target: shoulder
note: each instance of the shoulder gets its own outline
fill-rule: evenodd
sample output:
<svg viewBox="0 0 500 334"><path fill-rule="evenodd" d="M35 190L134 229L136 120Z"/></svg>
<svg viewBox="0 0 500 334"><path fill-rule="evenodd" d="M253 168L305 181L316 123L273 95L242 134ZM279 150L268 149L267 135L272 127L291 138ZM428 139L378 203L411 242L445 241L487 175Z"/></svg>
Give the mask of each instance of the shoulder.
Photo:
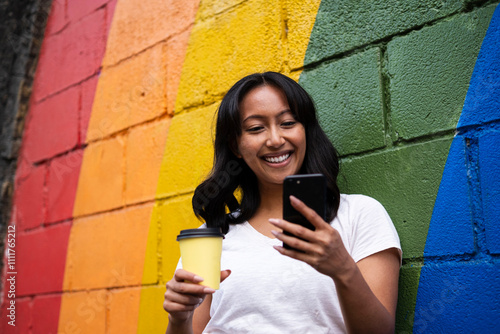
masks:
<svg viewBox="0 0 500 334"><path fill-rule="evenodd" d="M362 204L369 205L381 205L379 201L372 197L366 195L360 194L341 194L341 202L344 201L350 203L354 205L364 205Z"/></svg>
<svg viewBox="0 0 500 334"><path fill-rule="evenodd" d="M390 248L396 248L401 252L400 240L396 229L389 215L383 205L377 200L369 196L356 194L354 195L348 195L342 194L337 218L340 228L345 232L351 254L356 262L374 253Z"/></svg>
<svg viewBox="0 0 500 334"><path fill-rule="evenodd" d="M382 204L377 200L369 196L364 195L360 194L341 194L339 206L339 212L349 212L350 214L375 213L377 212L386 214L386 210Z"/></svg>

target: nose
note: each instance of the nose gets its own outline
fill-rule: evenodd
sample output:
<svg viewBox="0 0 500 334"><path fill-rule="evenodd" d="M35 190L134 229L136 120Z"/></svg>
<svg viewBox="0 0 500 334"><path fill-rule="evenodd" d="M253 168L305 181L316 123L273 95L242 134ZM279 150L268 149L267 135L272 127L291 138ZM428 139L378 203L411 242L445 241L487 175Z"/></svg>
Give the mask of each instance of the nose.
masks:
<svg viewBox="0 0 500 334"><path fill-rule="evenodd" d="M277 148L281 146L285 143L285 140L279 128L275 127L272 127L269 132L269 134L268 138L266 142L266 145L270 147L275 147Z"/></svg>

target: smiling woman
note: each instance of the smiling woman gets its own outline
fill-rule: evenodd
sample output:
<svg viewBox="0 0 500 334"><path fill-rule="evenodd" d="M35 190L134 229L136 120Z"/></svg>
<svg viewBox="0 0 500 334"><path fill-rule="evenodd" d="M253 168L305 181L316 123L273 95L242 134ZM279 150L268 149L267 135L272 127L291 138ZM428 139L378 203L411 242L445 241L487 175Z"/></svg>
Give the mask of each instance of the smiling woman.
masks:
<svg viewBox="0 0 500 334"><path fill-rule="evenodd" d="M340 195L336 180L339 170L337 153L318 123L313 102L304 89L294 81L279 73L268 72L250 75L237 82L224 97L218 112L215 143L215 162L210 176L198 186L193 197L193 211L210 227L221 228L226 235L223 245L221 264L223 268L220 289L216 291L203 285L203 278L182 269L180 263L172 280L167 283L164 306L169 315L168 333L299 333L354 332L386 333L394 331L395 317L401 249L397 233L384 208L374 199L360 195ZM310 230L282 219L283 181L287 175L321 173L327 177L327 221L292 195L291 203L316 229ZM227 174L222 183L220 177L227 167L236 164L238 173ZM239 203L233 194L239 189L243 195ZM290 245L294 249L283 249L282 243Z"/></svg>
<svg viewBox="0 0 500 334"><path fill-rule="evenodd" d="M214 148L215 162L210 176L198 186L193 197L193 208L195 213L213 227L220 227L226 233L230 224L244 223L254 216L261 203L266 203L267 199L262 197L268 192L260 193L259 182L267 180L256 177L257 171L248 165L253 163L245 158L238 151L260 139L265 141L254 155L255 160L261 171L273 171L270 175L281 173L277 181L280 186L276 189L281 193L281 185L285 176L297 173L321 173L326 176L328 196L327 205L327 220L333 219L338 208L340 194L336 181L339 169L337 152L319 125L313 101L304 89L293 80L281 74L273 72L250 75L240 80L228 91L219 107ZM232 176L214 199L208 203L199 199L219 182L218 175L224 172L228 165L236 161L241 168L241 172ZM287 136L301 128L306 133L298 140L289 141ZM283 153L289 153L294 158L285 160L284 166L272 164L271 159L283 159ZM234 194L238 187L243 194L239 205L236 201ZM227 209L231 211L238 210L238 216L227 216ZM293 168L287 167L293 159ZM270 162L262 160L266 156ZM278 139L278 144L271 142ZM316 149L307 150L308 146Z"/></svg>

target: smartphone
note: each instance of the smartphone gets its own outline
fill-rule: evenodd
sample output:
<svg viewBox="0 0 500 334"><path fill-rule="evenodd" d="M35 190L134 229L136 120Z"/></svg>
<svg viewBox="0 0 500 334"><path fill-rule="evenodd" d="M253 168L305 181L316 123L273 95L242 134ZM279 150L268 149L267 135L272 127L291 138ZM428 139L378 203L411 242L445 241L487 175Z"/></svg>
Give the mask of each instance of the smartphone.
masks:
<svg viewBox="0 0 500 334"><path fill-rule="evenodd" d="M283 186L283 219L300 225L315 231L315 228L303 215L293 208L290 201L290 195L292 195L299 199L312 209L324 220L326 219L326 180L323 174L304 174L300 175L292 175L285 178ZM284 242L283 246L288 249L293 249ZM285 231L284 234L293 235Z"/></svg>

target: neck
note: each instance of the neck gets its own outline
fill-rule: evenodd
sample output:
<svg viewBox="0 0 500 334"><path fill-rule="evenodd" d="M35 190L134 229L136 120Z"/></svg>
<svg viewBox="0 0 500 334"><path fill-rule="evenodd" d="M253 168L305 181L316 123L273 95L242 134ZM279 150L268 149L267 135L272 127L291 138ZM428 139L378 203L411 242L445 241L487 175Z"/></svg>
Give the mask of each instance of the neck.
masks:
<svg viewBox="0 0 500 334"><path fill-rule="evenodd" d="M270 186L264 186L259 183L260 204L255 213L250 219L249 222L254 228L262 234L271 238L275 238L270 231L278 229L270 224L268 220L270 218L282 218L282 195L283 189L282 185Z"/></svg>
<svg viewBox="0 0 500 334"><path fill-rule="evenodd" d="M282 218L282 203L283 185L268 186L270 185L263 186L261 183L259 186L260 197L261 199L258 211L259 213L264 214L270 218Z"/></svg>

